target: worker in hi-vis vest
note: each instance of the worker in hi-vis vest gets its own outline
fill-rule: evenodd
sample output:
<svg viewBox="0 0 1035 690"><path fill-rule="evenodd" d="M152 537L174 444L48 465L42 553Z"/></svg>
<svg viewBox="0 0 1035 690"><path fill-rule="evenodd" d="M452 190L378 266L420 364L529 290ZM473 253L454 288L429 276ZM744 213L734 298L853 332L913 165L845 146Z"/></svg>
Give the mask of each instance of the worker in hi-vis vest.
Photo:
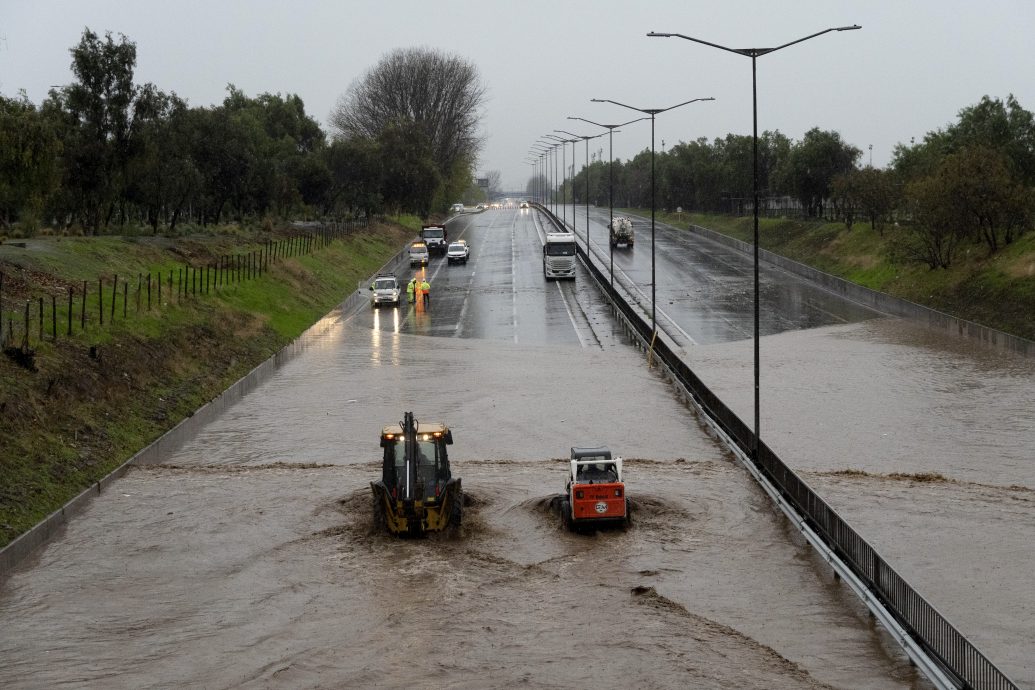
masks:
<svg viewBox="0 0 1035 690"><path fill-rule="evenodd" d="M430 307L430 291L431 287L429 282L424 278L421 283L420 289L423 294L423 306L426 308Z"/></svg>

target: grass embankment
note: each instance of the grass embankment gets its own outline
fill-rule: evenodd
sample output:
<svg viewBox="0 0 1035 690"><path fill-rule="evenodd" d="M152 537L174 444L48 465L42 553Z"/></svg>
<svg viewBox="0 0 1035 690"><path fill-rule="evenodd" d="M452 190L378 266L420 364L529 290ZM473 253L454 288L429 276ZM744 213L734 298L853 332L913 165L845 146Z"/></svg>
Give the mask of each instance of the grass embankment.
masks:
<svg viewBox="0 0 1035 690"><path fill-rule="evenodd" d="M866 223L856 223L850 231L843 224L775 218L761 218L759 226L760 247L869 288L915 302L949 314L1029 339L1035 338L1035 233L1030 232L990 257L985 245L969 244L964 246L950 269L931 270L926 265L897 258L894 249L895 233L902 233L900 228L888 227L883 237ZM692 223L747 242L753 241L753 218L717 215L660 213L656 218L661 222L685 229ZM632 213L649 217L649 210L631 209Z"/></svg>
<svg viewBox="0 0 1035 690"><path fill-rule="evenodd" d="M30 371L7 356L0 356L0 546L8 543L138 451L274 353L333 308L412 237L412 230L381 224L302 256L277 260L263 276L183 299L164 287L160 306L153 291L154 308L137 310L131 289L127 318L123 318L121 289L114 322L107 313L102 327L92 312L85 332L80 331L77 304L73 336L66 337L67 322L59 315L57 342L51 341L49 315L45 340L31 339L36 371ZM57 295L60 306L69 286L95 285L99 276L135 276L158 270L166 277L188 262L196 266L214 262L218 256L257 250L270 235L237 230L228 234L178 238L40 238L27 241L24 248L0 245L0 271L5 272L4 302L36 298L49 291ZM95 292L87 306L95 309Z"/></svg>

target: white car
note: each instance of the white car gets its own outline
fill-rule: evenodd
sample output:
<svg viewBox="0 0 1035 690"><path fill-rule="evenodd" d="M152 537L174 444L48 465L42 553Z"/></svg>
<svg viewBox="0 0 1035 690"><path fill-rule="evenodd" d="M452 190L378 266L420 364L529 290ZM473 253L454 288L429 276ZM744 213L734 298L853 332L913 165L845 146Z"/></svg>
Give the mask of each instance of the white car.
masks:
<svg viewBox="0 0 1035 690"><path fill-rule="evenodd" d="M465 240L459 240L449 244L447 251L447 260L449 264L456 262L461 262L466 264L468 260L470 251L468 244Z"/></svg>
<svg viewBox="0 0 1035 690"><path fill-rule="evenodd" d="M461 203L454 203L450 208L450 213L462 213L464 210L464 205Z"/></svg>
<svg viewBox="0 0 1035 690"><path fill-rule="evenodd" d="M400 302L400 289L395 275L378 275L370 287L372 307L376 308L383 304L390 304L396 307Z"/></svg>

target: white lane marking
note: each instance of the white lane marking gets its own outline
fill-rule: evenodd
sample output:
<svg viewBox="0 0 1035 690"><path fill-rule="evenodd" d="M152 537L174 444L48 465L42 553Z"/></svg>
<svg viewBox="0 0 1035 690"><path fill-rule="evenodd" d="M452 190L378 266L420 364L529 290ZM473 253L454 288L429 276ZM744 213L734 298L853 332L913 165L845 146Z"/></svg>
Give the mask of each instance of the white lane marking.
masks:
<svg viewBox="0 0 1035 690"><path fill-rule="evenodd" d="M698 342L677 323L661 308L655 306L655 310L659 314L666 320L693 345L698 345ZM643 291L620 266L615 266L616 271L625 277L626 281L632 286L649 305L649 298ZM598 241L590 241L590 247L594 254L602 261L606 258L610 259L609 255L603 253Z"/></svg>
<svg viewBox="0 0 1035 690"><path fill-rule="evenodd" d="M512 294L512 310L513 338L513 343L518 343L518 323L516 297L517 292L516 279L516 237L515 232L516 226L516 222L511 225L511 255L512 260L511 264Z"/></svg>
<svg viewBox="0 0 1035 690"><path fill-rule="evenodd" d="M460 336L463 328L463 323L470 301L471 288L476 274L476 269L471 272L465 289L462 307L457 323L454 329L456 336ZM479 256L483 253L485 242L477 243L476 251ZM472 218L458 235L457 239L461 236L468 230L474 219ZM491 229L493 226L497 217L494 216L487 229ZM439 269L442 267L440 263Z"/></svg>
<svg viewBox="0 0 1035 690"><path fill-rule="evenodd" d="M574 314L562 289L560 283L555 283L556 286L566 310L575 333L581 346L584 350L588 345L576 324Z"/></svg>

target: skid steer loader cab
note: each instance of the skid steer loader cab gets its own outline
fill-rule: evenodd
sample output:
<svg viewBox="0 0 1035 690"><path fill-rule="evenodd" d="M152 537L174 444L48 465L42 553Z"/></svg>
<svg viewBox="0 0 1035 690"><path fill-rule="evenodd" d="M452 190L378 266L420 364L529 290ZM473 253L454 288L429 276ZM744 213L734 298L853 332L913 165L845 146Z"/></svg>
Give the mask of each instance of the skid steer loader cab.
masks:
<svg viewBox="0 0 1035 690"><path fill-rule="evenodd" d="M571 530L583 526L602 526L610 524L628 525L629 510L622 470L623 461L621 457L612 458L611 452L607 447L572 447L569 468L561 511L565 525Z"/></svg>
<svg viewBox="0 0 1035 690"><path fill-rule="evenodd" d="M404 534L414 536L447 529L459 529L462 511L462 493L460 480L452 476L446 447L452 444L452 435L448 427L439 423L419 423L407 412L402 423L383 427L380 442L383 451L382 480L370 483L374 496L374 519L392 534Z"/></svg>

